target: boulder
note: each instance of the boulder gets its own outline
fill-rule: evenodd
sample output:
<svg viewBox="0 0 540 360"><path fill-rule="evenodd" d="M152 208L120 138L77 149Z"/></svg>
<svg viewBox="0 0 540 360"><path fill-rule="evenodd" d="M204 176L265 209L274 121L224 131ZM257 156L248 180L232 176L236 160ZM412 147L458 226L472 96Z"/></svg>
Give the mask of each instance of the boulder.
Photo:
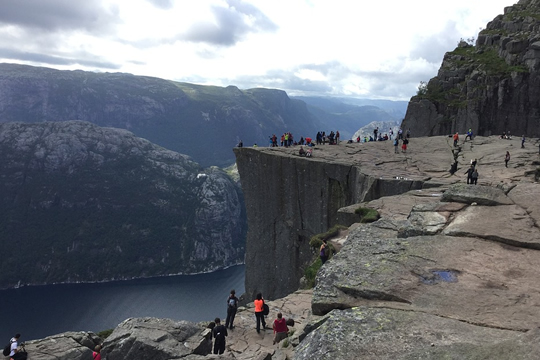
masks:
<svg viewBox="0 0 540 360"><path fill-rule="evenodd" d="M51 336L42 339L25 342L25 348L28 354L28 360L63 360L86 359L90 359L95 346L102 343L102 339L92 332L68 332Z"/></svg>
<svg viewBox="0 0 540 360"><path fill-rule="evenodd" d="M489 186L468 185L468 184L459 183L451 186L443 194L442 201L449 202L457 202L469 204L476 203L479 205L491 206L500 205L509 205L514 204L512 200L506 196L504 192L500 189Z"/></svg>
<svg viewBox="0 0 540 360"><path fill-rule="evenodd" d="M168 319L146 318L130 318L121 323L106 340L102 352L103 356L109 360L122 360L126 359L135 360L158 359L173 359L187 356L199 347L200 343L206 341L202 335L203 330L200 325L185 321L175 321ZM196 334L196 340L189 339Z"/></svg>
<svg viewBox="0 0 540 360"><path fill-rule="evenodd" d="M540 333L538 329L532 330L528 333L480 326L452 319L424 313L382 308L357 307L344 310L333 310L323 324L309 334L296 350L294 360L377 359L410 359L507 359L507 360L536 358L540 347Z"/></svg>

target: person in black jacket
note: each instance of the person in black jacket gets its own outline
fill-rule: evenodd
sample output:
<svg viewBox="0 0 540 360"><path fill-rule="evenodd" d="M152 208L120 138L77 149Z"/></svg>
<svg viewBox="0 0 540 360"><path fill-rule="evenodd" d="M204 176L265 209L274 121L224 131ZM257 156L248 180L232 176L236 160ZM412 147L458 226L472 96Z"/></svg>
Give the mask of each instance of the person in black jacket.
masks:
<svg viewBox="0 0 540 360"><path fill-rule="evenodd" d="M235 289L231 290L230 294L227 300L227 316L225 324L225 327L231 329L231 330L234 328L233 324L235 316L237 311L238 305L238 299L235 295Z"/></svg>
<svg viewBox="0 0 540 360"><path fill-rule="evenodd" d="M223 354L225 350L227 332L227 328L223 325L221 325L219 317L214 320L216 326L213 329L214 344L213 353L216 354Z"/></svg>

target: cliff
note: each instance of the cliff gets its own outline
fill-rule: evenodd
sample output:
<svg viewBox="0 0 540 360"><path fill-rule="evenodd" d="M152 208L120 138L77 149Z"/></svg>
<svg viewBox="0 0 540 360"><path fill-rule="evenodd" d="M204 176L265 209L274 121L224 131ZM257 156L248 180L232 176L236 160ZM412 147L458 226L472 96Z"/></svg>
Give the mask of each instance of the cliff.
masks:
<svg viewBox="0 0 540 360"><path fill-rule="evenodd" d="M524 134L531 137L540 135L540 121L538 115L540 108L540 2L536 0L520 0L515 5L506 7L503 14L498 16L480 32L474 45L461 41L458 47L445 55L437 76L419 88L418 94L411 98L402 126L404 129L409 128L414 136L446 135L458 132L463 135L470 128L475 133L483 136L496 135L508 132L517 136Z"/></svg>
<svg viewBox="0 0 540 360"><path fill-rule="evenodd" d="M61 282L84 282L209 271L243 262L246 221L240 189L224 172L216 168L204 169L188 157L160 147L125 130L101 127L81 121L33 123L0 123L0 177L0 212L2 216L0 223L0 252L5 255L0 267L0 287Z"/></svg>
<svg viewBox="0 0 540 360"><path fill-rule="evenodd" d="M373 176L371 173L377 165L371 161L385 161L378 158L378 154L369 155L370 159L366 162L361 144L343 144L339 146L323 146L315 148L313 157L309 159L297 155L298 147L287 148L235 148L238 169L245 198L247 217L249 224L246 243L246 296L251 298L261 291L266 298L272 299L284 296L299 288L299 279L304 275L304 270L313 259L314 254L309 244L310 236L324 232L339 222L338 209L357 203L397 194L422 187L429 178L423 174L405 179L386 176ZM349 222L342 225L350 225L350 220L345 220ZM348 157L342 156L344 151Z"/></svg>

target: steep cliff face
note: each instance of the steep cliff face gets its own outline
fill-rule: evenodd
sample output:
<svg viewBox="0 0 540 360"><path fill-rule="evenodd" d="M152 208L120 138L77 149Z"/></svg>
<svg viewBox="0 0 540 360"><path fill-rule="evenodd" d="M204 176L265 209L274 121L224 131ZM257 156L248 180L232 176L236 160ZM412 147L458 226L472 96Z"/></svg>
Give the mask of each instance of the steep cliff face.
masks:
<svg viewBox="0 0 540 360"><path fill-rule="evenodd" d="M88 122L70 121L64 122L31 124L15 123L0 123L0 175L2 180L0 184L0 252L5 255L0 267L0 287L58 282L99 281L115 279L208 271L243 262L246 221L240 189L224 172L216 168L203 169L186 156L164 149L121 129L101 128Z"/></svg>
<svg viewBox="0 0 540 360"><path fill-rule="evenodd" d="M516 135L539 136L540 130L540 0L520 0L516 5L505 8L503 15L499 15L480 32L474 46L462 41L455 50L446 54L437 76L429 81L410 102L402 126L410 129L414 136L444 135L456 132L464 133L470 128L476 134L486 136L508 132Z"/></svg>
<svg viewBox="0 0 540 360"><path fill-rule="evenodd" d="M234 156L231 150L241 139L247 144L260 143L267 144L269 135L290 131L299 137L315 133L320 128L318 120L311 115L302 101L291 99L282 90L262 89L241 90L234 86L223 87L205 86L121 73L96 73L81 71L62 71L46 68L9 64L0 64L0 122L29 122L83 120L102 126L126 129L165 148L191 156L203 166L228 166L234 162Z"/></svg>
<svg viewBox="0 0 540 360"><path fill-rule="evenodd" d="M339 151L346 149L354 153L359 150L359 146L344 145L340 148L327 146L328 156L324 158L319 157L308 159L295 156L297 149L253 148L236 148L237 165L245 198L247 217L249 226L246 243L246 294L250 299L260 291L265 298L273 299L284 296L298 289L300 279L315 254L309 245L309 240L312 235L324 232L338 222L337 212L340 208L363 201L400 193L422 187L425 179L396 179L382 178L368 175L363 172L361 162L333 160L332 150Z"/></svg>

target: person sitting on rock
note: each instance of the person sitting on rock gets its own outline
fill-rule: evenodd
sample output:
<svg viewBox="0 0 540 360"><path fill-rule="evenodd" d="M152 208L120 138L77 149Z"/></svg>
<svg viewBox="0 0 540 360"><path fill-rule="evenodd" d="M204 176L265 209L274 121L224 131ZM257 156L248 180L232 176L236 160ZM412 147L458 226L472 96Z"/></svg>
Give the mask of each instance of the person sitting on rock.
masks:
<svg viewBox="0 0 540 360"><path fill-rule="evenodd" d="M277 315L277 319L274 320L273 328L275 336L274 337L273 344L279 343L283 339L287 338L289 330L287 326L286 319L282 317L282 313L280 311Z"/></svg>
<svg viewBox="0 0 540 360"><path fill-rule="evenodd" d="M306 153L303 147L304 146L300 146L299 151L299 156L305 156Z"/></svg>
<svg viewBox="0 0 540 360"><path fill-rule="evenodd" d="M308 157L312 157L312 149L310 148L308 149L307 150L305 156Z"/></svg>

